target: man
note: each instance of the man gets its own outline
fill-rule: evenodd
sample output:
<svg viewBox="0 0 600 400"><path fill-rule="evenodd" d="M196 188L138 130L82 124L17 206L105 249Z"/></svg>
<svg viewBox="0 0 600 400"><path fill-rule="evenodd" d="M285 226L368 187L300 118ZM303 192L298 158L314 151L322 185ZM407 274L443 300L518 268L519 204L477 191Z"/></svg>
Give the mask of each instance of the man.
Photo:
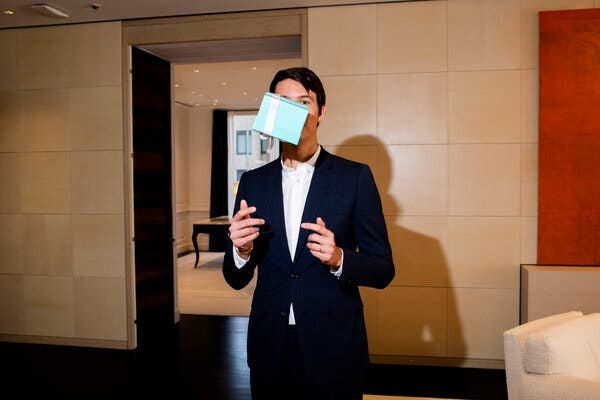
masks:
<svg viewBox="0 0 600 400"><path fill-rule="evenodd" d="M317 128L325 113L325 91L319 78L310 69L299 67L280 71L274 76L269 91L308 106L309 112L298 145L283 142L281 158L242 175L239 185L229 235L230 243L224 257L223 273L227 282L236 290L245 287L252 278L256 268L258 274L249 321L247 345L253 399L321 399L342 400L361 399L363 378L369 363L366 332L358 285L385 288L394 277L394 267L379 195L369 167L328 153L318 143Z"/></svg>

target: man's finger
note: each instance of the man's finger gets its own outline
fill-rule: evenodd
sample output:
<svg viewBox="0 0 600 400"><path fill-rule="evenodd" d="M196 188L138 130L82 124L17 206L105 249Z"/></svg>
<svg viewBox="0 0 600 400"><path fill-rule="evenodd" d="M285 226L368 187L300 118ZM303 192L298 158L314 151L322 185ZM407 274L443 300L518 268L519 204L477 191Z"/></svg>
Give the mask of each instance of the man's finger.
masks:
<svg viewBox="0 0 600 400"><path fill-rule="evenodd" d="M331 237L333 236L333 233L327 229L324 225L314 224L316 223L302 223L301 226L304 229L311 230L316 232L324 236Z"/></svg>
<svg viewBox="0 0 600 400"><path fill-rule="evenodd" d="M249 215L255 212L256 212L256 207L249 207L246 201L242 199L240 202L240 208L237 213L233 216L232 221L233 222L239 221L249 217Z"/></svg>

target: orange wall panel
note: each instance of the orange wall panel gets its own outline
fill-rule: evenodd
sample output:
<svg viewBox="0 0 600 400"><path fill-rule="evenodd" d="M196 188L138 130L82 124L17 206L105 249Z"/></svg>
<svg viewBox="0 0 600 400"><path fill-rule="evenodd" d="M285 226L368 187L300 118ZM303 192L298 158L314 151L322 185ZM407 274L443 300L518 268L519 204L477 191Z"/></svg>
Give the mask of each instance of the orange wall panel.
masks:
<svg viewBox="0 0 600 400"><path fill-rule="evenodd" d="M540 71L539 144L538 249L538 264L587 265L600 265L600 9L540 12Z"/></svg>

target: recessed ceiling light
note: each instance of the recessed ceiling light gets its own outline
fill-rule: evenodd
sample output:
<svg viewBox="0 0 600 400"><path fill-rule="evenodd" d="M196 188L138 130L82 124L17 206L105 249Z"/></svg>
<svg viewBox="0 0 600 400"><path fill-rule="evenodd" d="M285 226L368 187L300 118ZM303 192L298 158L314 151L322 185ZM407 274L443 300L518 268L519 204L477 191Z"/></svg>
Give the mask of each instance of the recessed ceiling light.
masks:
<svg viewBox="0 0 600 400"><path fill-rule="evenodd" d="M196 94L196 91L193 91L190 93L195 94Z"/></svg>
<svg viewBox="0 0 600 400"><path fill-rule="evenodd" d="M247 95L247 92L244 91L242 94L245 96Z"/></svg>
<svg viewBox="0 0 600 400"><path fill-rule="evenodd" d="M10 10L5 10L2 12L6 15L14 15L14 11Z"/></svg>
<svg viewBox="0 0 600 400"><path fill-rule="evenodd" d="M175 84L175 87L178 88L179 86L179 84Z"/></svg>
<svg viewBox="0 0 600 400"><path fill-rule="evenodd" d="M226 86L227 84L227 82L221 82L219 83L223 86Z"/></svg>
<svg viewBox="0 0 600 400"><path fill-rule="evenodd" d="M257 67L255 66L250 67L251 70L257 70Z"/></svg>
<svg viewBox="0 0 600 400"><path fill-rule="evenodd" d="M199 69L194 69L193 72L198 73L199 71Z"/></svg>

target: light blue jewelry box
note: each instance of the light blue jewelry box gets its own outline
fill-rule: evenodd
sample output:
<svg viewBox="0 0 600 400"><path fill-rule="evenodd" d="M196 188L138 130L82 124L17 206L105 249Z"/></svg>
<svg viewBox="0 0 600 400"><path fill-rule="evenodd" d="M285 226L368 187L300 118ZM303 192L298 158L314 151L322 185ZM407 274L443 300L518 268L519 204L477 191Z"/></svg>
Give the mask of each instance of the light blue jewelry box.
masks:
<svg viewBox="0 0 600 400"><path fill-rule="evenodd" d="M252 130L259 132L261 134L274 137L283 141L297 145L299 141L304 124L308 114L308 107L288 99L272 93L266 93L264 96L256 118L253 125Z"/></svg>

